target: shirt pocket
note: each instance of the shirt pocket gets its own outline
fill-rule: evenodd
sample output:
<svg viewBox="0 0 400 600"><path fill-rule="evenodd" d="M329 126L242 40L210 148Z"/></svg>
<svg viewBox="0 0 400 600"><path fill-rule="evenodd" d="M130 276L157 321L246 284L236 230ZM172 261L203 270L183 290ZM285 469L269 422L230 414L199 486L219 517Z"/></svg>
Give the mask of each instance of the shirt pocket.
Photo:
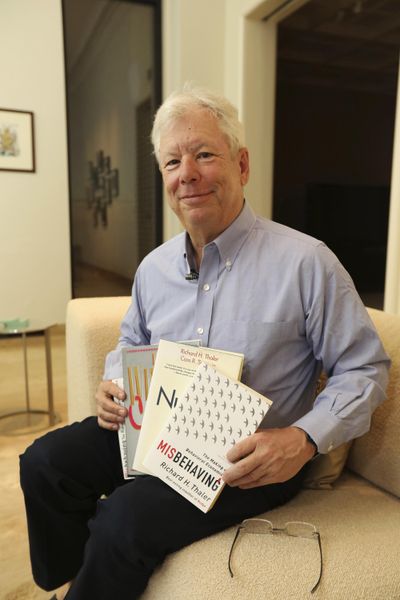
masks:
<svg viewBox="0 0 400 600"><path fill-rule="evenodd" d="M296 321L281 321L275 322L249 321L225 320L220 322L213 330L211 338L216 345L218 343L227 350L244 353L247 359L260 354L264 356L279 349L283 345L287 345L288 343L299 339L299 333Z"/></svg>
<svg viewBox="0 0 400 600"><path fill-rule="evenodd" d="M219 341L218 337L213 339L213 345L235 352L240 352L244 354L244 364L242 380L251 386L261 390L266 388L270 390L281 387L284 381L289 384L293 375L296 371L297 364L301 357L308 353L304 337L299 332L297 321L262 322L258 321L239 321L227 320L221 326L220 330L224 332Z"/></svg>

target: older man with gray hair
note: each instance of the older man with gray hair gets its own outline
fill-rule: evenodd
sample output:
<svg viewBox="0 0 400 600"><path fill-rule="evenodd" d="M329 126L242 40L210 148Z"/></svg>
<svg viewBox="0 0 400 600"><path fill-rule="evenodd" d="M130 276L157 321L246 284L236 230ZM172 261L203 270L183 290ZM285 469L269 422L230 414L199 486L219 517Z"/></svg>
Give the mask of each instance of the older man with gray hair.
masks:
<svg viewBox="0 0 400 600"><path fill-rule="evenodd" d="M157 248L144 259L136 272L130 307L122 323L118 347L107 356L104 377L96 393L98 415L47 434L32 445L21 458L21 484L25 494L33 574L38 585L49 591L71 580L67 600L138 598L155 568L171 553L193 542L290 500L300 488L309 462L317 452L325 453L368 430L373 409L384 400L389 361L348 273L322 242L269 220L256 217L242 191L249 178L249 155L236 109L225 99L207 90L188 87L166 99L155 116L152 139L171 208L179 218L185 231ZM233 465L223 475L227 484L212 510L206 515L154 476L142 475L126 483L121 468L117 432L127 413L112 400L125 395L111 380L121 375L121 347L156 343L161 339L176 340L200 338L203 346L245 353L242 381L273 400L273 405L259 431L234 446L226 455ZM316 382L323 368L328 377L326 386L315 399Z"/></svg>

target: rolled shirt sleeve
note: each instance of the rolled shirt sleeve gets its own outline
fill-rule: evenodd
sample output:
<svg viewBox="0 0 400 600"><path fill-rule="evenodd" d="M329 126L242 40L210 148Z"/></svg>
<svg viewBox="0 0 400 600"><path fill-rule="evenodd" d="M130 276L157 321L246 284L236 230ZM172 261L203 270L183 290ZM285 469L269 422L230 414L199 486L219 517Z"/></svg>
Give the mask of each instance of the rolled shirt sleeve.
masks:
<svg viewBox="0 0 400 600"><path fill-rule="evenodd" d="M313 273L315 289L309 299L309 309L306 320L307 337L317 360L321 361L324 370L328 378L326 386L319 394L315 400L313 408L293 424L305 430L316 443L320 453L328 452L342 443L362 435L369 430L372 413L379 404L384 401L390 361L383 348L371 319L354 289L350 276L337 260L332 260L332 253L325 247L321 247L316 257L318 264L322 261L330 265L328 270L322 269L320 264L315 266Z"/></svg>

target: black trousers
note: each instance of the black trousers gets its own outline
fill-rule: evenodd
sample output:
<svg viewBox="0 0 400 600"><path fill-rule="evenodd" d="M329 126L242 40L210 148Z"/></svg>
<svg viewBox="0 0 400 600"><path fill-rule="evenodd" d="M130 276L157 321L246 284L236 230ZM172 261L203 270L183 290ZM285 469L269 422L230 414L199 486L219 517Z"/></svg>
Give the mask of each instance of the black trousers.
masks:
<svg viewBox="0 0 400 600"><path fill-rule="evenodd" d="M205 514L158 479L151 476L141 476L128 482L123 479L117 434L100 428L94 416L85 420L49 433L35 441L20 458L21 484L25 499L33 577L38 585L47 590L52 590L71 580L75 580L67 596L68 600L138 598L144 589L153 571L167 555L193 542L288 501L300 488L303 477L302 471L288 482L247 490L226 487L209 513Z"/></svg>

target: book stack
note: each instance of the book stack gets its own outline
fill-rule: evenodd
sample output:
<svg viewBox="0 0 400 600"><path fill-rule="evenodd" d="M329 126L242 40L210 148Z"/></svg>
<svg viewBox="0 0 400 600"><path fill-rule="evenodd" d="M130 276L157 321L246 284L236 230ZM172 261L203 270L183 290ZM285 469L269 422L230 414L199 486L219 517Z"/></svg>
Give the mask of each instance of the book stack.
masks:
<svg viewBox="0 0 400 600"><path fill-rule="evenodd" d="M131 349L124 349L124 379L127 396L125 403L129 412L126 422L119 430L119 437L124 477L129 478L142 472L157 476L204 512L210 510L224 486L221 476L230 465L225 455L234 444L256 431L271 405L271 401L240 382L244 355L161 340L151 367L142 367L131 358L150 355L150 351L136 354L129 353ZM140 368L147 368L151 378L146 390L145 381L140 379ZM129 369L133 369L133 378L129 379ZM132 404L132 391L136 395Z"/></svg>

